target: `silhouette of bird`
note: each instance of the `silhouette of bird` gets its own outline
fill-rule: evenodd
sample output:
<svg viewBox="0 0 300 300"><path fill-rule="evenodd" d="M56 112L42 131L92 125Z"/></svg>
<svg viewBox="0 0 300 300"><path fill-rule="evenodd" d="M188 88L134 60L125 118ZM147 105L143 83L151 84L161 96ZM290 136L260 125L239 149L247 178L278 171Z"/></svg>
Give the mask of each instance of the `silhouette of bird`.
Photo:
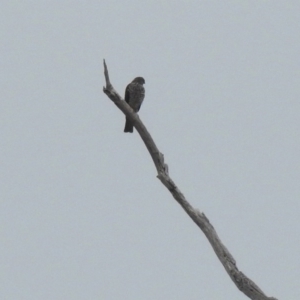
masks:
<svg viewBox="0 0 300 300"><path fill-rule="evenodd" d="M132 82L127 85L125 92L125 100L135 112L138 112L144 99L145 95L145 90L143 84L145 84L145 81L143 77L136 77ZM128 132L132 133L133 131L133 125L131 121L126 117L126 121L125 125L124 132Z"/></svg>

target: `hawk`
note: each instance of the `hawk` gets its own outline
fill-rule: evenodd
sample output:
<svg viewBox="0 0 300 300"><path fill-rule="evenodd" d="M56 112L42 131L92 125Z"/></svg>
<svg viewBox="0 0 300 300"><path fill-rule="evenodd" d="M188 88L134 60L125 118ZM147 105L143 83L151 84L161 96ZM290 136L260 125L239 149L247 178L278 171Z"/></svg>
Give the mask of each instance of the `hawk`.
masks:
<svg viewBox="0 0 300 300"><path fill-rule="evenodd" d="M145 84L145 81L143 77L136 77L132 82L127 85L125 92L125 100L135 112L138 112L144 99L145 95L145 90L143 84ZM124 132L133 132L133 125L131 121L126 117L126 121L125 125Z"/></svg>

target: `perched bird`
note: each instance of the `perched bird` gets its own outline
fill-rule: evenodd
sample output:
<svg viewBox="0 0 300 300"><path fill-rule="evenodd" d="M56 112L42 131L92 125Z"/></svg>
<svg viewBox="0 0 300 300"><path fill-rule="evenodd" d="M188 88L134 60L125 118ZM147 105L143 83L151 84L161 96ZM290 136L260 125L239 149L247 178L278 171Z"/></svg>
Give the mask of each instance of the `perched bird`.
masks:
<svg viewBox="0 0 300 300"><path fill-rule="evenodd" d="M125 100L135 112L138 112L144 99L145 95L145 90L143 84L145 84L145 81L143 77L136 77L132 82L127 85L125 92ZM125 125L124 132L133 132L133 125L131 121L126 117L126 121Z"/></svg>

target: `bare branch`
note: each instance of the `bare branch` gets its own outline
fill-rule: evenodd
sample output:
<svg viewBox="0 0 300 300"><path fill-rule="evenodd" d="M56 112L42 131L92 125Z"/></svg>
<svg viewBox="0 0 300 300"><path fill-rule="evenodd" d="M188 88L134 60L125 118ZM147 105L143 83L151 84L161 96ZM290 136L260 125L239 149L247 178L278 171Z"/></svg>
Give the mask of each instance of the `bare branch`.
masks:
<svg viewBox="0 0 300 300"><path fill-rule="evenodd" d="M130 118L134 126L139 133L147 148L152 158L158 174L157 176L165 187L170 191L174 198L203 232L209 241L214 251L230 277L238 288L241 291L252 300L278 300L275 298L266 296L258 286L238 269L235 260L218 236L214 228L209 221L205 214L192 207L168 174L168 167L164 160L164 156L158 149L154 141L139 117L121 97L117 93L110 82L107 66L104 59L104 70L106 85L103 89L104 92L126 116Z"/></svg>

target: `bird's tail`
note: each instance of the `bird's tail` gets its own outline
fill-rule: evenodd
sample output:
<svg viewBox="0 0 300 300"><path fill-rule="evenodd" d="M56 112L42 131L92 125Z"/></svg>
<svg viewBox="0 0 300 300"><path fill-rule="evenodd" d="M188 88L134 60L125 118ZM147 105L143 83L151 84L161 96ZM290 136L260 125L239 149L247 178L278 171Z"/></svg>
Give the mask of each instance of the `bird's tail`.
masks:
<svg viewBox="0 0 300 300"><path fill-rule="evenodd" d="M128 132L133 133L133 125L130 120L126 117L126 121L125 125L124 132Z"/></svg>

